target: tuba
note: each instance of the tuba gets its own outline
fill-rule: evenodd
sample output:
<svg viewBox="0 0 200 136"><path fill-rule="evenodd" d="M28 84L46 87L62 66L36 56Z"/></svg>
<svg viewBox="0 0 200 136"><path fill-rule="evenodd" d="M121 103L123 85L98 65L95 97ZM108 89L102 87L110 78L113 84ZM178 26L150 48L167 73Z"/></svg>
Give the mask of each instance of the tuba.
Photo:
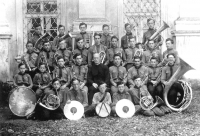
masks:
<svg viewBox="0 0 200 136"><path fill-rule="evenodd" d="M37 46L38 48L39 43L43 40L49 36L52 36L48 33L46 33L42 36L35 42L34 49L38 52L36 48Z"/></svg>
<svg viewBox="0 0 200 136"><path fill-rule="evenodd" d="M103 64L106 56L106 53L103 51L102 50L99 54L101 61L102 65Z"/></svg>
<svg viewBox="0 0 200 136"><path fill-rule="evenodd" d="M172 110L175 111L180 112L184 110L190 105L192 98L192 89L189 84L185 81L181 80L178 80L188 71L193 69L195 68L193 68L183 60L180 57L180 65L176 72L173 75L169 80L167 85L165 86L163 96L165 104ZM167 96L170 89L174 82L176 82L177 81L181 84L183 91L182 89L183 93L183 97L180 103L176 105L171 105L169 104Z"/></svg>

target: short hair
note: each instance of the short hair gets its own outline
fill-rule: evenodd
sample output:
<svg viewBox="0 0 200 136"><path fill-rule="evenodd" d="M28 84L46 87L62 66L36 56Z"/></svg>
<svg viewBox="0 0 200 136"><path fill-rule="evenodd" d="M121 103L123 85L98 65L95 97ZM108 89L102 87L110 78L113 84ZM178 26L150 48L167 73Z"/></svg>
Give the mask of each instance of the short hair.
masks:
<svg viewBox="0 0 200 136"><path fill-rule="evenodd" d="M113 58L118 57L122 58L120 57L122 56L118 53L114 54Z"/></svg>
<svg viewBox="0 0 200 136"><path fill-rule="evenodd" d="M134 61L136 59L140 59L141 61L141 57L137 56L134 56Z"/></svg>
<svg viewBox="0 0 200 136"><path fill-rule="evenodd" d="M138 75L135 75L133 78L133 80L135 80L139 78L141 79L142 78Z"/></svg>
<svg viewBox="0 0 200 136"><path fill-rule="evenodd" d="M150 61L154 59L157 61L158 61L158 58L156 57L152 57L151 56Z"/></svg>
<svg viewBox="0 0 200 136"><path fill-rule="evenodd" d="M45 63L39 63L39 67L42 65L46 66L44 67L47 68L47 67Z"/></svg>
<svg viewBox="0 0 200 136"><path fill-rule="evenodd" d="M143 44L139 42L135 44L136 48L139 48L139 45Z"/></svg>
<svg viewBox="0 0 200 136"><path fill-rule="evenodd" d="M78 37L77 39L76 37L76 42L79 42L80 40L84 40L83 37Z"/></svg>
<svg viewBox="0 0 200 136"><path fill-rule="evenodd" d="M131 39L135 39L136 42L136 36L132 36L132 35L128 37L129 42Z"/></svg>
<svg viewBox="0 0 200 136"><path fill-rule="evenodd" d="M94 38L96 36L100 36L101 39L101 34L96 32L94 34Z"/></svg>
<svg viewBox="0 0 200 136"><path fill-rule="evenodd" d="M155 43L154 39L148 39L148 44L151 40L152 41Z"/></svg>
<svg viewBox="0 0 200 136"><path fill-rule="evenodd" d="M20 63L18 66L18 68L19 68L24 65L26 65L24 63Z"/></svg>
<svg viewBox="0 0 200 136"><path fill-rule="evenodd" d="M111 42L113 39L117 39L117 42L119 40L117 36L115 36L115 35L111 37Z"/></svg>
<svg viewBox="0 0 200 136"><path fill-rule="evenodd" d="M121 85L125 85L124 82L120 81L118 83L117 81L117 86Z"/></svg>
<svg viewBox="0 0 200 136"><path fill-rule="evenodd" d="M79 83L80 81L80 80L76 78L72 78L71 83L72 85L73 83L73 82L77 80Z"/></svg>
<svg viewBox="0 0 200 136"><path fill-rule="evenodd" d="M50 41L46 39L46 40L43 41L43 46L45 43L49 43Z"/></svg>
<svg viewBox="0 0 200 136"><path fill-rule="evenodd" d="M66 40L64 39L60 40L59 39L59 43L63 42L66 43Z"/></svg>
<svg viewBox="0 0 200 136"><path fill-rule="evenodd" d="M39 24L35 24L34 26L35 30L37 27L41 27L41 25Z"/></svg>
<svg viewBox="0 0 200 136"><path fill-rule="evenodd" d="M152 18L148 18L150 19L147 19L147 23L149 23L152 19L155 24L155 20Z"/></svg>
<svg viewBox="0 0 200 136"><path fill-rule="evenodd" d="M59 25L58 28L59 29L62 27L64 27L65 30L65 26L63 25Z"/></svg>
<svg viewBox="0 0 200 136"><path fill-rule="evenodd" d="M52 80L52 84L56 82L57 81L59 81L60 84L60 79L59 78L55 78Z"/></svg>
<svg viewBox="0 0 200 136"><path fill-rule="evenodd" d="M26 43L26 48L28 44L32 44L34 47L33 42L29 41Z"/></svg>
<svg viewBox="0 0 200 136"><path fill-rule="evenodd" d="M169 53L168 55L167 53L167 58L171 55L175 58L176 58L174 53Z"/></svg>
<svg viewBox="0 0 200 136"><path fill-rule="evenodd" d="M103 30L105 28L103 27L108 27L109 29L109 25L108 24L104 24L102 27Z"/></svg>
<svg viewBox="0 0 200 136"><path fill-rule="evenodd" d="M82 56L80 53L75 53L77 54L73 55L73 59L75 59L79 56L83 57Z"/></svg>
<svg viewBox="0 0 200 136"><path fill-rule="evenodd" d="M174 44L174 42L171 38L167 38L166 41L167 43L167 41L171 41L171 44Z"/></svg>
<svg viewBox="0 0 200 136"><path fill-rule="evenodd" d="M104 83L106 82L101 81L98 83L98 86L100 86L107 83Z"/></svg>
<svg viewBox="0 0 200 136"><path fill-rule="evenodd" d="M125 28L131 24L127 23L125 24Z"/></svg>
<svg viewBox="0 0 200 136"><path fill-rule="evenodd" d="M80 27L80 26L85 25L87 29L87 24L83 22L79 24L79 29Z"/></svg>
<svg viewBox="0 0 200 136"><path fill-rule="evenodd" d="M60 61L58 60L63 59L65 61L63 57L62 56L58 56L60 57L57 57L57 61Z"/></svg>

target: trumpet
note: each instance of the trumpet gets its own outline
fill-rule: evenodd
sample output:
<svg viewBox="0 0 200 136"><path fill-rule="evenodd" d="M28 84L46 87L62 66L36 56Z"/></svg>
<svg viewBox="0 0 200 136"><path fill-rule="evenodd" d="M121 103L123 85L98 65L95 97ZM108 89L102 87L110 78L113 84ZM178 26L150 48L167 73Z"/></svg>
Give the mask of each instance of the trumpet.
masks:
<svg viewBox="0 0 200 136"><path fill-rule="evenodd" d="M99 54L101 59L101 63L103 64L106 56L106 53L103 51L102 50Z"/></svg>
<svg viewBox="0 0 200 136"><path fill-rule="evenodd" d="M24 62L27 67L29 71L33 71L32 70L29 64L27 58L26 60L25 53L23 56Z"/></svg>
<svg viewBox="0 0 200 136"><path fill-rule="evenodd" d="M134 58L136 56L141 57L143 53L143 49L137 49L134 54Z"/></svg>

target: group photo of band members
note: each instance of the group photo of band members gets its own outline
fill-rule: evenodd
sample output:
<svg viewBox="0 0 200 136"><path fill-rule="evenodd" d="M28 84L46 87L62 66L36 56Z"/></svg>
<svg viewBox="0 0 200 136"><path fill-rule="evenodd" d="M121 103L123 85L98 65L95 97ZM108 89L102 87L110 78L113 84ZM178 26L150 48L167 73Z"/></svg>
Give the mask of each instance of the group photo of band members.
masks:
<svg viewBox="0 0 200 136"><path fill-rule="evenodd" d="M34 26L35 33L28 40L26 47L27 51L22 55L15 58L18 65L18 72L13 78L15 87L24 87L33 91L36 97L36 106L32 112L25 117L28 119L37 119L41 120L58 119L66 118L66 113L64 113L65 107L74 101L81 103L84 111L83 117L102 116L109 116L120 117L117 110L117 103L121 100L127 99L135 108L131 110L131 107L126 106L122 109L124 113L133 112L130 117L134 115L155 116L163 116L174 111L167 105L174 105L175 108L180 108L180 104L183 99L184 94L182 83L175 80L171 82L171 78L177 78L176 72L180 65L181 61L175 47L173 39L169 38L164 39L159 32L152 40L152 36L158 31L155 28L155 20L150 18L146 21L149 28L143 35L143 40L137 43L137 37L133 35L131 26L128 22L123 26L126 32L123 37L119 37L115 35L110 35L110 26L105 23L102 27L102 33L93 33L94 42L93 46L89 41L90 37L87 31L87 24L83 22L79 24L80 33L75 38L74 46L70 33L66 33L66 29L64 25L58 25L58 35L51 41L48 40L48 33L42 35L42 28L39 24ZM71 108L71 112L74 114L80 109ZM163 95L169 85L170 85L167 95ZM166 50L162 53L161 48L166 45ZM104 109L106 113L100 113ZM119 38L122 40L119 44ZM166 105L165 99L168 100Z"/></svg>

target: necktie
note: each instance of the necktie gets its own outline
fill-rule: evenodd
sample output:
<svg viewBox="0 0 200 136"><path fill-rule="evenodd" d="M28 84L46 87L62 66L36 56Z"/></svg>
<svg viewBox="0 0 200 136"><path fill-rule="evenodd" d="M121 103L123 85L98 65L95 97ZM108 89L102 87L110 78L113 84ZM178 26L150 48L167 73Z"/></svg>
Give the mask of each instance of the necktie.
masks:
<svg viewBox="0 0 200 136"><path fill-rule="evenodd" d="M170 68L170 79L172 77L173 73L173 66L169 66Z"/></svg>
<svg viewBox="0 0 200 136"><path fill-rule="evenodd" d="M118 74L117 76L118 80L120 80L119 71L120 73L119 68L121 66L117 66L117 70Z"/></svg>
<svg viewBox="0 0 200 136"><path fill-rule="evenodd" d="M59 70L59 78L62 78L62 67L60 67Z"/></svg>
<svg viewBox="0 0 200 136"><path fill-rule="evenodd" d="M41 72L41 84L45 84L44 83L43 76L44 78L43 74L45 74Z"/></svg>

